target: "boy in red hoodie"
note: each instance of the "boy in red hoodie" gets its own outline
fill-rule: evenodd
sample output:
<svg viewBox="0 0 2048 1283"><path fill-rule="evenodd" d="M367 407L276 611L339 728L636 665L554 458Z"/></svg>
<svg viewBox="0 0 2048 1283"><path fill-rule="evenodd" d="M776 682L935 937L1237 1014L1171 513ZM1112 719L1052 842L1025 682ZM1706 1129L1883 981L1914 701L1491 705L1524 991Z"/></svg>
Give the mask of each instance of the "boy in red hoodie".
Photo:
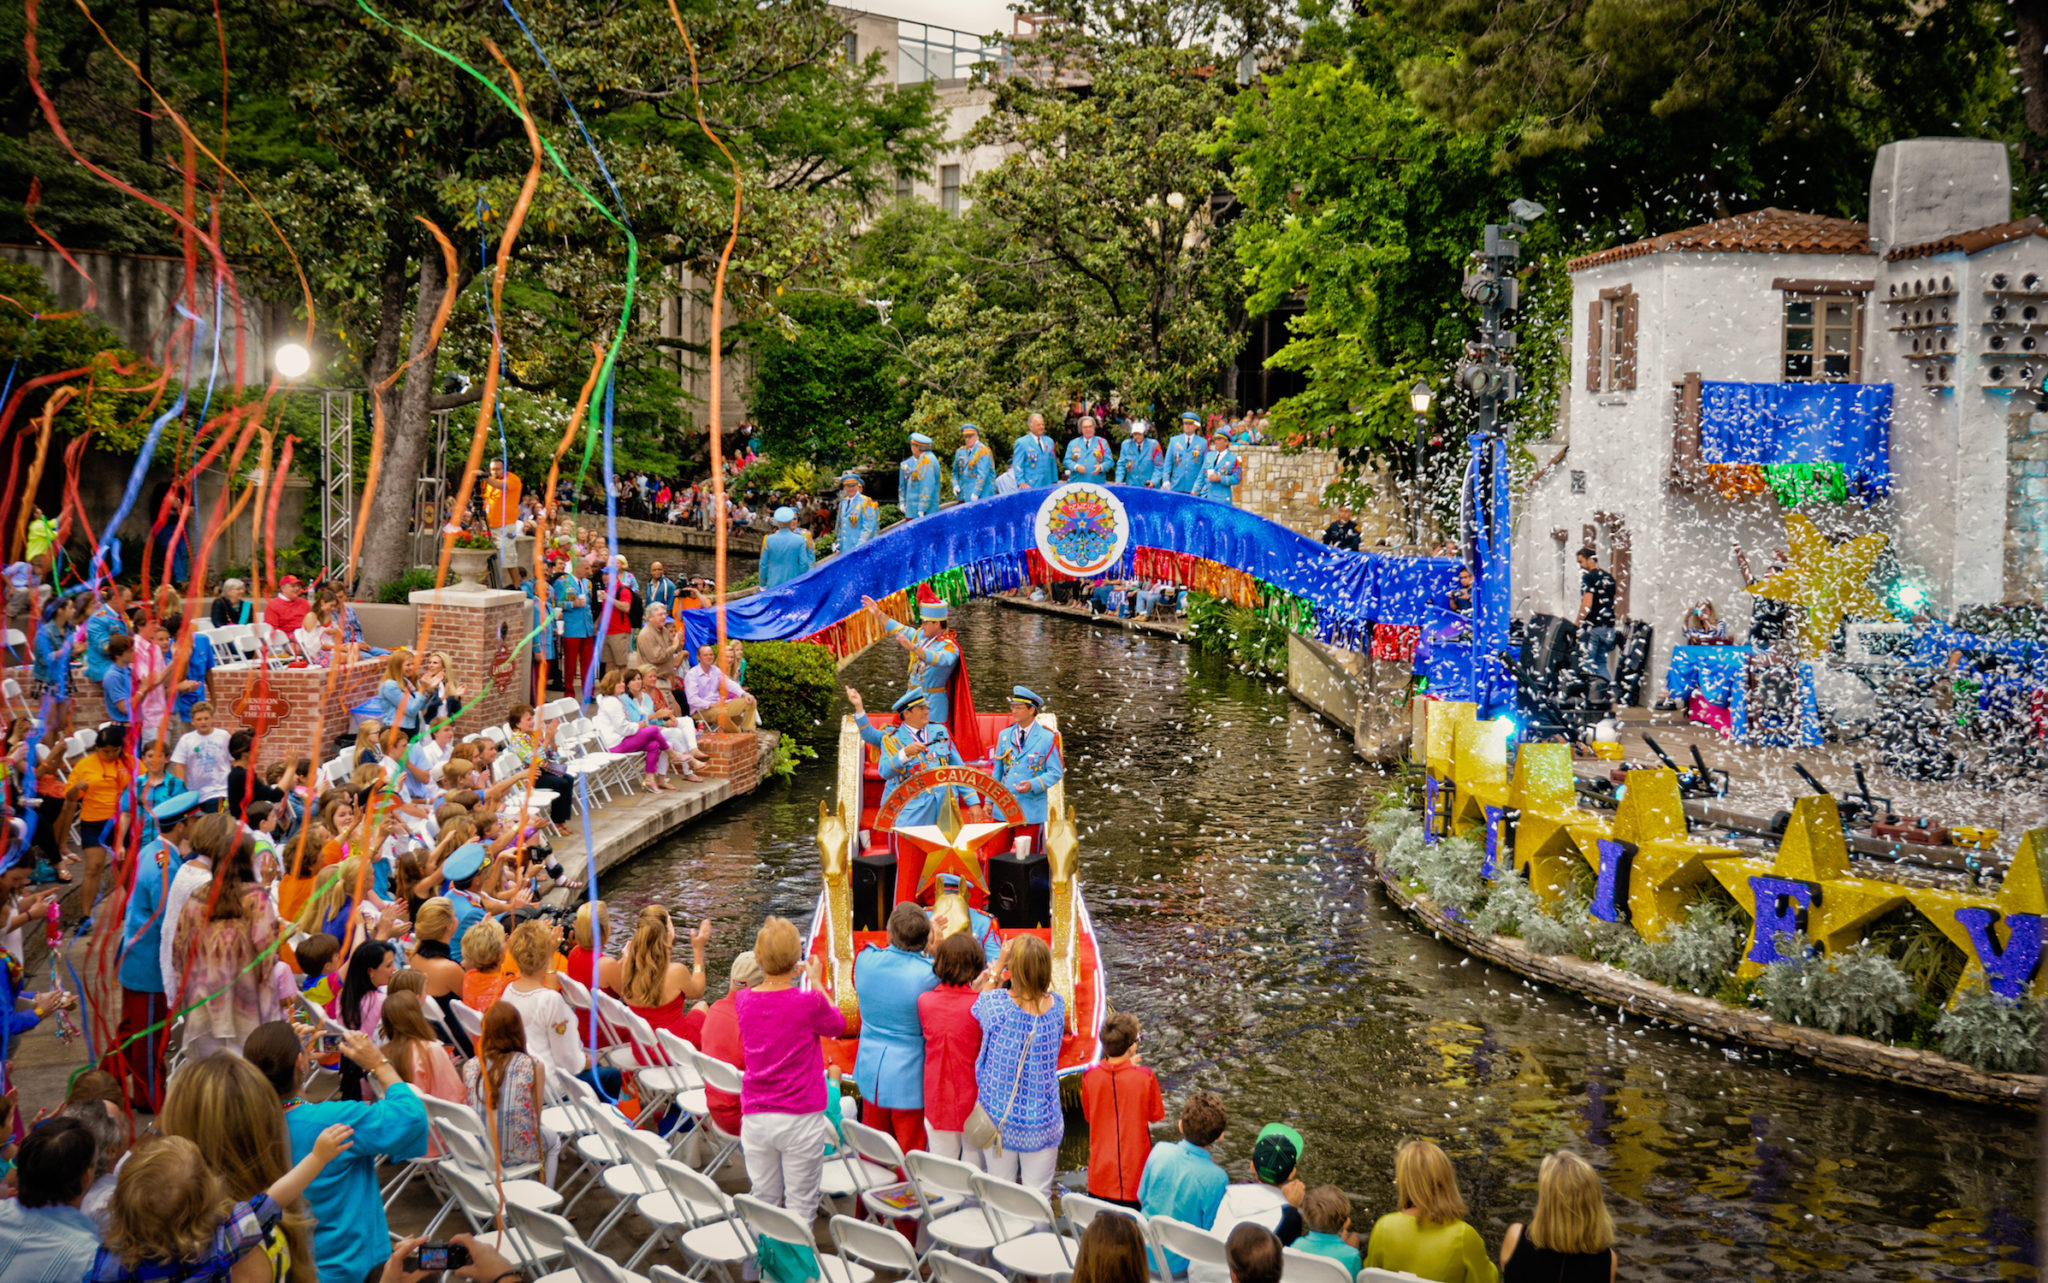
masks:
<svg viewBox="0 0 2048 1283"><path fill-rule="evenodd" d="M1102 1034L1103 1060L1084 1074L1081 1089L1084 1115L1089 1125L1089 1160L1087 1192L1092 1197L1138 1209L1138 1189L1152 1145L1149 1125L1164 1119L1163 1096L1153 1071L1141 1064L1135 1050L1141 1026L1132 1013L1120 1012L1109 1017Z"/></svg>

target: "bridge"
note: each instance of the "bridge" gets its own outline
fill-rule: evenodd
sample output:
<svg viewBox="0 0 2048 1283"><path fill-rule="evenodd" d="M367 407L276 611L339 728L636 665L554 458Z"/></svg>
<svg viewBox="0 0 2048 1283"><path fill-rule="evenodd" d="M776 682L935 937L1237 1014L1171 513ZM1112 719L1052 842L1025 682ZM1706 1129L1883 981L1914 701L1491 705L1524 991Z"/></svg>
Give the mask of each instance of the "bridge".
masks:
<svg viewBox="0 0 2048 1283"><path fill-rule="evenodd" d="M1507 471L1504 442L1474 440L1469 510L1480 514L1463 557L1412 557L1332 549L1251 512L1181 493L1115 485L1104 487L1121 502L1127 531L1116 559L1091 576L1159 578L1257 610L1296 634L1364 652L1391 630L1412 629L1407 645L1423 642L1417 665L1436 691L1495 706L1512 699L1511 686L1476 658L1506 647L1508 606ZM1064 488L1027 490L956 506L894 526L857 550L832 557L796 580L727 604L727 635L742 640L802 640L822 643L840 657L857 652L880 636L881 626L862 611L861 597L873 597L893 619L913 621L915 590L924 585L951 603L1066 578L1040 551L1039 514ZM1473 614L1451 613L1446 602L1465 564L1475 569ZM715 638L713 610L682 612L691 648Z"/></svg>

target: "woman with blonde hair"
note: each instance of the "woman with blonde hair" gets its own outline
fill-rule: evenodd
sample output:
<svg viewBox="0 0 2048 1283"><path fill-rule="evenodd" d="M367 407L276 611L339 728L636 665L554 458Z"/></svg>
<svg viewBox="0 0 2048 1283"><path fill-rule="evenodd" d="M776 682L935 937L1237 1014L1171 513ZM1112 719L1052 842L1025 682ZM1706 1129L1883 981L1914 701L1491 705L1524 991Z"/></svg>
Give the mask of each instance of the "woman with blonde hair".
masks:
<svg viewBox="0 0 2048 1283"><path fill-rule="evenodd" d="M847 1017L824 993L824 956L813 953L808 966L809 987L799 986L802 941L794 925L781 917L769 917L757 934L752 953L765 978L736 996L736 1014L746 1065L741 1094L741 1145L753 1195L790 1212L803 1226L812 1224L820 1197L825 1149L835 1132L825 1113L827 1084L821 1037L842 1037L858 1028L858 1016Z"/></svg>
<svg viewBox="0 0 2048 1283"><path fill-rule="evenodd" d="M615 991L617 982L617 961L604 955L605 942L609 934L609 918L606 901L585 901L576 911L572 927L573 944L567 956L567 974L587 987Z"/></svg>
<svg viewBox="0 0 2048 1283"><path fill-rule="evenodd" d="M703 1015L689 1012L689 1004L702 996L706 986L705 951L711 931L708 918L690 935L693 963L687 968L672 959L675 931L669 911L659 904L646 906L639 915L633 937L623 949L616 967L617 994L630 1008L656 1028L666 1028L694 1044L700 1035Z"/></svg>
<svg viewBox="0 0 2048 1283"><path fill-rule="evenodd" d="M1562 1149L1546 1157L1539 1170L1536 1208L1526 1228L1520 1223L1511 1224L1505 1234L1501 1251L1502 1283L1613 1283L1619 1268L1613 1223L1604 1203L1599 1176L1583 1158Z"/></svg>
<svg viewBox="0 0 2048 1283"><path fill-rule="evenodd" d="M975 1085L979 1104L998 1125L998 1146L982 1152L983 1166L991 1175L1049 1194L1064 1124L1057 1073L1058 1056L1065 1025L1064 1001L1051 990L1052 966L1049 946L1036 936L1024 935L1006 939L996 962L976 983L985 990L970 1009L984 1032ZM994 987L1006 969L1011 983L1008 990Z"/></svg>
<svg viewBox="0 0 2048 1283"><path fill-rule="evenodd" d="M213 1055L184 1062L170 1081L157 1127L164 1135L182 1137L195 1145L208 1168L222 1179L226 1196L238 1201L257 1197L294 1168L285 1116L278 1096L259 1069L239 1055ZM318 1276L312 1241L312 1217L302 1198L284 1205L284 1216L263 1245L278 1283L314 1283Z"/></svg>
<svg viewBox="0 0 2048 1283"><path fill-rule="evenodd" d="M1373 1227L1364 1261L1365 1267L1410 1273L1440 1283L1498 1283L1498 1272L1478 1232L1463 1219L1467 1212L1450 1159L1437 1145L1425 1140L1411 1140L1400 1147L1395 1157L1395 1182L1399 1209L1380 1218Z"/></svg>
<svg viewBox="0 0 2048 1283"><path fill-rule="evenodd" d="M405 731L408 736L418 728L420 713L428 698L417 686L418 665L409 649L400 646L388 656L376 697L383 703L383 715L379 720L385 728Z"/></svg>
<svg viewBox="0 0 2048 1283"><path fill-rule="evenodd" d="M507 954L505 931L495 919L486 918L464 932L461 939L463 966L466 972L462 986L461 1000L475 1011L483 1012L495 1003L512 977L504 967Z"/></svg>
<svg viewBox="0 0 2048 1283"><path fill-rule="evenodd" d="M450 945L458 926L452 903L445 897L436 896L423 901L416 916L414 930L417 943L410 960L412 966L425 976L424 997L439 1006L443 1023L458 1049L466 1055L472 1050L468 1037L454 1017L453 1005L460 997L467 975L461 964L455 960Z"/></svg>

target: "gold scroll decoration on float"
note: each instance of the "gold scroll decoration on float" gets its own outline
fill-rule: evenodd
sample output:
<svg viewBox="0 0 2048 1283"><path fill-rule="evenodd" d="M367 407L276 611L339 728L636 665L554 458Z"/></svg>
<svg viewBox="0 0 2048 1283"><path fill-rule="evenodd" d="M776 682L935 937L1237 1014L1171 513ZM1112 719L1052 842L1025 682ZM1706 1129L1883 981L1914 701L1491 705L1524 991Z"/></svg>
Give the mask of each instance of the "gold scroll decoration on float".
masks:
<svg viewBox="0 0 2048 1283"><path fill-rule="evenodd" d="M1075 1000L1077 961L1077 895L1078 837L1075 824L1065 811L1063 781L1049 788L1047 821L1043 829L1051 879L1051 940L1053 987L1064 1004L1068 1032L1078 1032L1078 1017ZM1050 723L1050 714L1041 716L1041 720Z"/></svg>

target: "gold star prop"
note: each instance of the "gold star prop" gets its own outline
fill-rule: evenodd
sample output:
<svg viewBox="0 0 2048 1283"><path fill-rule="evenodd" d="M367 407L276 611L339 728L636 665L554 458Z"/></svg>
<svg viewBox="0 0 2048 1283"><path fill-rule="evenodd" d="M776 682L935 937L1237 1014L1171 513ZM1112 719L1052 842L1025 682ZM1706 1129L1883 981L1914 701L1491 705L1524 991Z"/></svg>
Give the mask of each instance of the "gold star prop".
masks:
<svg viewBox="0 0 2048 1283"><path fill-rule="evenodd" d="M1783 960L1776 950L1775 935L1800 931L1830 954L1855 944L1868 924L1908 899L1904 886L1850 875L1846 842L1834 797L1823 794L1797 798L1786 833L1773 861L1726 859L1708 861L1709 870L1752 917L1752 930L1737 976L1750 977L1760 974L1765 964Z"/></svg>
<svg viewBox="0 0 2048 1283"><path fill-rule="evenodd" d="M1756 582L1750 590L1757 596L1802 607L1801 637L1803 653L1810 659L1824 654L1837 625L1846 617L1889 619L1892 613L1866 583L1873 566L1888 540L1886 534L1871 533L1836 544L1829 541L1809 518L1795 513L1786 517L1792 567Z"/></svg>
<svg viewBox="0 0 2048 1283"><path fill-rule="evenodd" d="M1524 744L1517 750L1512 800L1520 815L1516 828L1513 859L1537 895L1547 902L1555 899L1570 887L1580 857L1576 852L1581 825L1598 836L1606 836L1609 825L1577 807L1569 744Z"/></svg>
<svg viewBox="0 0 2048 1283"><path fill-rule="evenodd" d="M958 873L966 883L986 891L986 884L978 856L979 844L990 835L1010 827L1003 823L965 823L954 789L948 786L942 801L937 824L913 826L896 830L900 837L910 839L923 849L926 858L917 891L920 896L941 874Z"/></svg>
<svg viewBox="0 0 2048 1283"><path fill-rule="evenodd" d="M1625 897L1629 922L1646 941L1660 941L1685 906L1691 888L1711 876L1708 861L1737 856L1736 848L1691 839L1675 770L1629 771L1626 792L1617 808L1609 847L1626 842L1636 848L1627 859L1626 888L1617 885L1611 895L1616 908ZM1601 865L1618 857L1621 852L1601 849L1595 841L1596 891L1604 897L1617 875Z"/></svg>
<svg viewBox="0 0 2048 1283"><path fill-rule="evenodd" d="M1962 951L1968 963L1955 991L1959 994L1973 985L1987 985L2011 998L2028 988L2042 989L2039 947L2023 941L2021 953L2013 953L2016 920L2031 916L2035 921L2016 924L2039 940L2041 916L2048 915L2048 872L2042 856L2048 855L2048 826L2026 832L1996 896L1920 888L1906 890L1911 903ZM1988 961L1999 965L1995 977L1987 966L1986 948L1996 950Z"/></svg>

